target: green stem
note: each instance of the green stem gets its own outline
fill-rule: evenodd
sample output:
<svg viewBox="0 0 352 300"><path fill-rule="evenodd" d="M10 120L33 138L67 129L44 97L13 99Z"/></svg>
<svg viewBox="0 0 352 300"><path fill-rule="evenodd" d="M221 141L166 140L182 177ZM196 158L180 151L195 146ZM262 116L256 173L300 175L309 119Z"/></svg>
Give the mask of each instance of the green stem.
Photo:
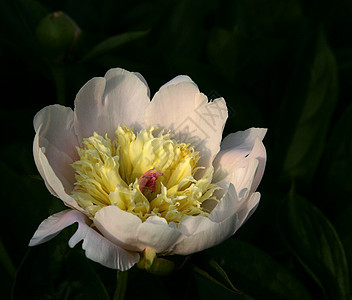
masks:
<svg viewBox="0 0 352 300"><path fill-rule="evenodd" d="M64 105L66 104L65 97L65 74L64 65L62 64L54 64L51 69L54 81L56 88L57 101L59 104Z"/></svg>
<svg viewBox="0 0 352 300"><path fill-rule="evenodd" d="M118 269L117 274L117 283L115 291L113 298L113 300L123 300L125 296L127 287L128 275L128 271L119 271Z"/></svg>
<svg viewBox="0 0 352 300"><path fill-rule="evenodd" d="M0 241L0 263L4 268L7 272L9 276L13 279L15 278L16 269L8 253L1 240Z"/></svg>

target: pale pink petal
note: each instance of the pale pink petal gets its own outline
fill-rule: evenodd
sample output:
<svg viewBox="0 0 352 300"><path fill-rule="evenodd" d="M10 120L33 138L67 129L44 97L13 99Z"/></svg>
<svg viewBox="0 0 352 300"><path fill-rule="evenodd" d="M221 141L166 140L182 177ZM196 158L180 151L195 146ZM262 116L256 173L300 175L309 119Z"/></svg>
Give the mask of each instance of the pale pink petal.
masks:
<svg viewBox="0 0 352 300"><path fill-rule="evenodd" d="M133 74L137 76L140 80L141 81L143 82L147 89L147 93L149 99L150 97L150 90L146 80L143 76L143 75L138 72L133 72Z"/></svg>
<svg viewBox="0 0 352 300"><path fill-rule="evenodd" d="M142 222L140 218L115 206L108 206L101 209L95 214L94 221L95 226L97 227L102 234L114 243L128 250L135 251L140 251L144 250L139 245L137 238L137 232L139 227Z"/></svg>
<svg viewBox="0 0 352 300"><path fill-rule="evenodd" d="M143 223L138 217L130 213L126 212L115 206L107 206L98 211L95 216L94 221L96 226L103 235L116 244L126 249L133 251L143 251L146 247L153 248L158 253L163 253L168 251L175 243L181 234L176 228L174 223L168 224L163 218L157 217L150 217Z"/></svg>
<svg viewBox="0 0 352 300"><path fill-rule="evenodd" d="M60 105L53 105L44 108L37 113L34 119L34 126L36 133L33 145L33 149L34 157L38 170L50 192L55 196L61 199L68 206L83 211L77 204L75 200L70 195L75 181L74 174L74 169L69 165L79 157L75 148L78 144L77 138L74 132L73 125L73 113L71 109Z"/></svg>
<svg viewBox="0 0 352 300"><path fill-rule="evenodd" d="M214 222L208 218L200 216L192 217L192 216L184 218L180 223L178 228L184 235L182 239L176 244L172 252L176 254L187 255L212 247L220 243L231 236L234 232L236 227L237 220L237 216L238 215L234 214L220 222Z"/></svg>
<svg viewBox="0 0 352 300"><path fill-rule="evenodd" d="M181 232L177 229L175 224L173 223L168 224L166 220L157 216L153 216L149 218L139 226L137 234L138 241L140 245L143 249L147 247L154 249L158 253L167 253L173 246L181 236Z"/></svg>
<svg viewBox="0 0 352 300"><path fill-rule="evenodd" d="M148 95L149 90L143 77L139 74L135 74L119 68L111 69L106 73L104 78L94 78L86 83L77 94L75 102L75 130L80 140L84 138L92 136L95 131L102 135L108 134L109 138L114 138L114 134L119 124L123 125L132 126L139 131L143 122L145 108L151 102Z"/></svg>
<svg viewBox="0 0 352 300"><path fill-rule="evenodd" d="M208 217L196 216L198 217L187 217L182 220L177 228L183 233L183 236L174 247L172 252L176 254L186 255L212 247L220 243L234 234L256 209L258 205L260 197L260 193L254 193L250 195L245 199L241 201L237 196L234 186L230 184L228 192L224 196Z"/></svg>
<svg viewBox="0 0 352 300"><path fill-rule="evenodd" d="M219 202L211 212L209 216L209 219L215 222L220 222L233 215L239 210L241 202L240 201L237 195L234 185L230 183L227 191L224 196L223 196Z"/></svg>
<svg viewBox="0 0 352 300"><path fill-rule="evenodd" d="M221 148L222 152L224 150L236 148L236 151L244 153L241 155L247 155L251 150L257 137L261 140L265 137L267 130L266 128L250 128L244 131L239 131L235 133L232 133L226 136L223 140L221 144Z"/></svg>
<svg viewBox="0 0 352 300"><path fill-rule="evenodd" d="M65 210L55 214L49 217L42 222L39 226L37 230L34 234L29 243L29 246L33 246L41 244L46 242L52 239L58 234L65 228L71 225L76 221L71 217L73 212L75 216L75 210L70 210Z"/></svg>
<svg viewBox="0 0 352 300"><path fill-rule="evenodd" d="M237 231L243 224L254 212L258 206L261 194L259 192L255 192L250 195L247 200L242 203L241 207L237 210L238 222L236 223L236 227L235 231Z"/></svg>
<svg viewBox="0 0 352 300"><path fill-rule="evenodd" d="M258 168L253 181L251 189L251 192L255 191L260 182L264 172L266 161L266 150L261 140L266 133L266 129L251 128L245 131L231 134L225 138L221 145L221 150L216 157L213 164L215 169L213 182L224 188L230 182L236 169L246 167L251 159L257 159L259 163Z"/></svg>
<svg viewBox="0 0 352 300"><path fill-rule="evenodd" d="M37 166L40 165L40 170L42 176L45 180L47 186L51 188L48 189L53 193L53 195L59 198L68 206L76 209L84 213L84 211L70 195L66 192L64 184L69 187L68 190L72 189L70 183L62 179L60 180L51 167L47 158L43 151L45 151L45 148L39 148L37 143L38 139L35 139L34 144L35 154Z"/></svg>
<svg viewBox="0 0 352 300"><path fill-rule="evenodd" d="M107 267L124 271L132 267L140 259L139 254L124 250L105 238L91 227L91 220L83 214L75 210L66 210L53 215L42 222L30 242L29 246L37 245L45 242L56 236L60 231L76 222L78 223L78 229L69 241L69 246L73 247L82 240L83 240L82 248L84 249L87 257Z"/></svg>
<svg viewBox="0 0 352 300"><path fill-rule="evenodd" d="M171 130L175 139L181 142L189 143L198 151L200 151L200 157L199 166L210 167L215 156L218 152L220 148L220 143L224 126L228 115L226 105L223 98L219 98L209 103L206 96L200 92L194 83L180 78L180 82L176 84L168 84L157 92L146 110L145 119L146 125L155 125L161 129L165 128ZM201 170L196 173L197 178L205 172Z"/></svg>
<svg viewBox="0 0 352 300"><path fill-rule="evenodd" d="M69 108L59 105L52 105L44 108L37 113L34 118L34 126L36 133L33 148L34 156L37 167L48 187L48 179L45 178L43 168L38 157L40 151L45 155L50 165L57 177L62 183L67 194L73 190L73 184L75 180L74 175L74 169L69 165L73 162L78 159L78 154L75 147L78 145L78 140L73 127L73 111ZM52 186L48 189L52 191Z"/></svg>
<svg viewBox="0 0 352 300"><path fill-rule="evenodd" d="M263 176L265 168L267 156L266 155L266 149L264 145L261 140L257 138L254 145L253 149L249 155L237 163L235 167L237 168L241 168L247 166L249 162L253 159L259 160L258 161L258 167L254 177L251 189L251 192L255 192L258 187Z"/></svg>
<svg viewBox="0 0 352 300"><path fill-rule="evenodd" d="M227 178L229 182L233 184L237 195L240 201L247 199L251 191L254 179L258 168L259 162L256 158L252 158L247 160L243 166L236 167L233 171Z"/></svg>
<svg viewBox="0 0 352 300"><path fill-rule="evenodd" d="M234 232L246 221L255 210L259 204L260 196L259 192L249 194L246 198L239 198L235 189L232 183L230 183L228 190L218 204L213 210L209 216L209 219L215 222L220 222L224 220L234 214L236 214L238 218Z"/></svg>
<svg viewBox="0 0 352 300"><path fill-rule="evenodd" d="M160 90L167 87L171 85L175 85L180 83L185 82L191 83L197 87L197 86L192 80L189 76L185 75L179 75L177 76L168 82L161 86L159 90Z"/></svg>

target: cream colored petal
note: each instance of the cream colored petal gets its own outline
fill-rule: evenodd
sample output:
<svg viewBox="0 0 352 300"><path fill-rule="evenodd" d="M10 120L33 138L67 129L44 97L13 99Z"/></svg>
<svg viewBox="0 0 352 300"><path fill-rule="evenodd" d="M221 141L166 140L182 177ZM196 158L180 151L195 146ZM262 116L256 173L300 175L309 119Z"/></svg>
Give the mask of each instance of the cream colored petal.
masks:
<svg viewBox="0 0 352 300"><path fill-rule="evenodd" d="M91 221L83 214L75 210L66 210L51 216L42 222L30 242L29 246L37 245L45 242L56 236L60 231L76 222L78 223L78 229L69 241L70 247L73 247L83 239L82 247L85 251L86 256L90 259L112 269L118 269L124 271L130 269L139 259L139 254L124 250L105 238L99 233L90 227Z"/></svg>
<svg viewBox="0 0 352 300"><path fill-rule="evenodd" d="M137 234L138 241L140 245L143 249L147 247L151 248L157 253L167 253L173 246L181 236L181 232L177 229L175 224L173 223L168 224L165 219L155 216L150 217L144 222L139 226Z"/></svg>
<svg viewBox="0 0 352 300"><path fill-rule="evenodd" d="M79 158L75 147L78 145L77 137L74 132L73 123L73 111L69 108L59 105L52 105L44 108L37 113L34 118L34 126L36 133L33 147L34 157L38 170L48 186L47 179L43 175L43 167L38 158L38 152L41 150L45 155L51 167L56 175L62 183L67 193L72 191L74 179L74 171L70 164L75 160Z"/></svg>
<svg viewBox="0 0 352 300"><path fill-rule="evenodd" d="M241 208L240 206L237 212L238 220L239 221L236 223L236 227L235 231L237 231L244 223L254 212L258 206L261 194L259 192L255 192L250 195L247 200L242 203Z"/></svg>
<svg viewBox="0 0 352 300"><path fill-rule="evenodd" d="M187 255L212 247L219 244L226 239L233 235L250 216L254 212L258 205L260 197L260 193L254 193L248 197L245 201L238 201L234 193L234 189L229 188L230 193L225 195L222 203L221 201L208 218L199 216L195 217L187 217L181 221L178 228L183 234L178 243L174 247L172 252L176 254Z"/></svg>
<svg viewBox="0 0 352 300"><path fill-rule="evenodd" d="M266 133L266 129L251 128L243 132L240 132L227 136L222 143L221 150L216 157L214 161L214 169L215 169L213 182L224 188L232 179L236 169L246 167L251 159L257 159L259 163L250 191L252 192L256 190L260 182L264 172L266 161L266 150L261 140ZM219 196L219 191L217 195Z"/></svg>
<svg viewBox="0 0 352 300"><path fill-rule="evenodd" d="M94 223L95 225L103 235L114 243L128 250L135 251L141 251L144 249L138 244L137 234L139 226L142 222L140 218L130 213L123 211L119 208L115 206L108 206L99 210L96 214L94 218Z"/></svg>
<svg viewBox="0 0 352 300"><path fill-rule="evenodd" d="M83 211L70 196L75 181L74 174L74 169L69 165L79 157L75 148L79 144L73 128L73 111L69 108L58 105L53 105L44 108L35 115L34 122L34 127L36 131L33 147L34 158L39 172L43 178L47 187L52 194L62 200L70 207Z"/></svg>
<svg viewBox="0 0 352 300"><path fill-rule="evenodd" d="M119 68L111 69L106 73L104 78L94 78L86 83L77 94L75 102L75 130L80 139L92 136L95 131L101 135L108 134L109 138L113 138L116 129L119 124L130 126L134 126L136 130L141 128L143 121L145 108L151 102L148 95L149 90L143 77L139 74L135 74Z"/></svg>
<svg viewBox="0 0 352 300"><path fill-rule="evenodd" d="M178 228L183 233L183 237L175 246L172 252L176 254L187 255L197 252L201 251L219 244L223 241L231 236L234 232L236 227L237 220L237 216L238 215L234 214L220 222L213 222L210 218L198 216L196 217L187 217L181 221Z"/></svg>
<svg viewBox="0 0 352 300"><path fill-rule="evenodd" d="M230 183L227 191L220 201L219 202L211 212L209 216L209 219L215 222L220 222L233 215L239 210L241 204L240 200L237 195L234 185Z"/></svg>
<svg viewBox="0 0 352 300"><path fill-rule="evenodd" d="M209 103L207 98L204 94L200 93L196 85L192 81L180 79L174 79L176 84L167 84L157 92L146 110L145 119L146 125L155 125L161 128L170 129L178 141L191 144L197 151L200 151L200 158L199 165L207 168L211 166L213 160L220 148L220 143L224 126L228 115L226 105L223 98L219 98ZM205 171L199 170L196 175L197 178L202 176Z"/></svg>
<svg viewBox="0 0 352 300"><path fill-rule="evenodd" d="M138 217L130 213L128 213L115 206L108 206L98 211L95 216L94 223L99 230L103 235L116 244L126 249L133 251L142 251L147 247L154 249L158 253L166 253L173 246L181 235L174 223L168 224L165 219L155 216L150 217L143 223Z"/></svg>
<svg viewBox="0 0 352 300"><path fill-rule="evenodd" d="M45 178L46 184L50 188L49 190L54 192L53 195L59 198L68 206L76 209L84 213L86 212L82 208L78 206L77 202L65 191L71 189L71 183L59 178L54 171L50 165L48 160L45 154L45 148L41 148L36 144L33 146L37 149L36 152L36 159L37 165L41 165L41 171L43 172L42 177ZM65 183L66 185L66 190L65 187ZM35 142L39 140L35 140Z"/></svg>
<svg viewBox="0 0 352 300"><path fill-rule="evenodd" d="M171 85L175 85L180 83L185 82L191 83L197 87L197 86L192 80L189 76L185 75L179 75L177 76L168 82L161 86L159 90L161 90Z"/></svg>

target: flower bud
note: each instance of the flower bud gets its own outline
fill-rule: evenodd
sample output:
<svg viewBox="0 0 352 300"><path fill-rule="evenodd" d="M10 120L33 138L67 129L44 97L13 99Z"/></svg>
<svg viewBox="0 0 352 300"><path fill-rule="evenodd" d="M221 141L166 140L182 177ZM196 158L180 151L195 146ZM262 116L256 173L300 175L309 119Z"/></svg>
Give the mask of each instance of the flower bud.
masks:
<svg viewBox="0 0 352 300"><path fill-rule="evenodd" d="M143 269L144 269L150 273L155 275L164 276L170 274L175 268L175 263L172 261L162 258L158 258L156 255L155 251L152 249L147 247L141 254L141 256L140 260L137 265L138 268Z"/></svg>
<svg viewBox="0 0 352 300"><path fill-rule="evenodd" d="M76 42L81 32L80 28L77 25L70 17L63 12L59 11L60 12L54 12L48 15L41 20L36 29L36 37L40 46L48 59L56 61L60 61L64 59L69 53Z"/></svg>

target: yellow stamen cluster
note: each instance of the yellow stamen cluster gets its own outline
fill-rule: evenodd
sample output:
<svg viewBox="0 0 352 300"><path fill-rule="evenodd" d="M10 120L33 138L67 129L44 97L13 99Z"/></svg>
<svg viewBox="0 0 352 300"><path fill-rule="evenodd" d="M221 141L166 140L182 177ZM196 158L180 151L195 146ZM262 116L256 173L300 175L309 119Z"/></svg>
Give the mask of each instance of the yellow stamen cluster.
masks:
<svg viewBox="0 0 352 300"><path fill-rule="evenodd" d="M136 134L128 127L118 126L115 139L111 140L96 133L92 136L84 139L82 148L76 147L81 159L71 164L76 173L76 181L72 196L77 202L82 207L93 217L98 210L106 206L113 205L117 206L121 209L136 215L144 222L149 216L159 216L164 218L169 222L179 223L183 217L198 215L207 216L208 212L203 209L202 204L207 199L215 199L213 192L220 187L211 183L213 172L212 168L201 178L197 180L193 177L197 170L196 165L199 159L199 154L190 146L172 139L171 134L162 131L156 136L152 135L156 128L151 127L141 130ZM156 179L156 191L145 195L139 189L138 179L150 169L163 174Z"/></svg>

